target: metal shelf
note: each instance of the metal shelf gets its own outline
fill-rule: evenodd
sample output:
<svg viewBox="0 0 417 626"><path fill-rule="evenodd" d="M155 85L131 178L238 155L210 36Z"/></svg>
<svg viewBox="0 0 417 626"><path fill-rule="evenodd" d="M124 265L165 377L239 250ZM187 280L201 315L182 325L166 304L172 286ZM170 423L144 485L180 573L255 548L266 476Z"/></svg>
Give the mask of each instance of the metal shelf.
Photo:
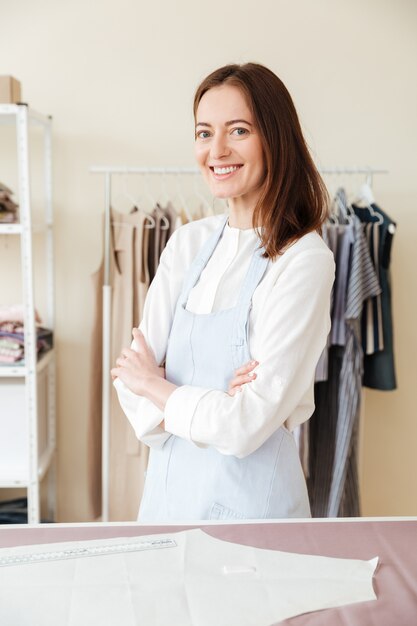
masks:
<svg viewBox="0 0 417 626"><path fill-rule="evenodd" d="M37 358L37 342L35 320L35 291L33 261L33 237L35 233L46 233L41 242L45 249L46 310L45 325L54 330L54 288L52 174L52 118L32 110L25 104L0 104L0 126L10 124L15 126L16 132L19 213L20 223L14 224L0 223L0 235L19 235L21 266L20 279L23 297L25 336L25 363L21 365L13 364L0 366L0 456L5 466L1 467L0 488L26 488L28 499L28 523L38 523L40 519L40 482L48 471L48 518L53 519L52 511L56 511L55 500L55 354L53 348ZM42 129L44 173L43 177L44 199L44 220L33 223L31 199L30 155L31 129L34 124ZM2 264L6 252L2 250ZM10 421L9 415L16 417Z"/></svg>
<svg viewBox="0 0 417 626"><path fill-rule="evenodd" d="M23 228L21 224L15 223L1 223L0 226L0 234L7 235L19 235L23 232Z"/></svg>
<svg viewBox="0 0 417 626"><path fill-rule="evenodd" d="M30 481L29 472L23 472L19 475L9 476L6 475L0 476L0 488L26 488L30 486ZM38 478L40 482L44 478L54 459L55 449L55 443L51 443L44 452L40 458L38 464Z"/></svg>
<svg viewBox="0 0 417 626"><path fill-rule="evenodd" d="M28 369L26 364L19 365L17 364L9 365L0 365L0 378L22 378L26 377L28 373ZM52 348L46 352L41 355L37 362L36 368L36 372L39 373L47 367L52 360L54 356L54 349Z"/></svg>
<svg viewBox="0 0 417 626"><path fill-rule="evenodd" d="M20 223L0 223L0 235L22 235L24 226ZM44 233L52 229L52 224L42 223L35 223L32 227L32 233L36 234L40 233Z"/></svg>
<svg viewBox="0 0 417 626"><path fill-rule="evenodd" d="M49 126L52 120L51 116L41 114L27 106L26 104L0 104L0 123L14 124L19 113L22 109L26 109L27 113L28 121L45 126Z"/></svg>

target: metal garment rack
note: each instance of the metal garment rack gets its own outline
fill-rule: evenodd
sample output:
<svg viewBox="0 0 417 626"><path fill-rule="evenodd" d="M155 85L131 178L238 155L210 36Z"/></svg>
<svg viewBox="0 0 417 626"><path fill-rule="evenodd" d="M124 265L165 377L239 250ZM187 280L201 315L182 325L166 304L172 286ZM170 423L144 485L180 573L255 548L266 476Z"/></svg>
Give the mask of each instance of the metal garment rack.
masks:
<svg viewBox="0 0 417 626"><path fill-rule="evenodd" d="M16 382L18 388L21 383L24 399L24 424L16 439L7 443L12 449L17 464L11 471L2 466L0 473L0 488L26 488L28 498L28 523L40 522L40 483L48 471L48 513L52 520L56 511L55 464L56 437L55 430L55 352L54 347L38 360L37 355L37 339L35 323L35 305L33 255L33 233L43 232L46 263L46 325L53 330L55 313L53 243L52 158L52 118L38 113L25 104L0 104L0 124L11 124L16 126L17 167L20 223L0 224L0 235L20 237L21 263L21 278L24 312L25 365L12 364L0 367L0 405L3 411L7 406L1 399L1 385ZM32 223L32 214L30 163L30 152L31 142L29 130L32 125L41 127L43 132L44 196L44 222L38 225ZM47 370L45 415L41 416L38 388L39 377ZM40 419L46 423L47 434L42 448ZM9 415L10 422L18 423L19 415Z"/></svg>
<svg viewBox="0 0 417 626"><path fill-rule="evenodd" d="M102 289L103 299L103 363L102 386L102 521L106 522L109 518L109 464L110 442L110 397L111 385L110 374L111 364L110 360L111 316L112 292L110 282L110 244L111 222L112 176L140 175L144 176L151 175L158 175L162 177L169 175L197 175L201 171L196 167L139 167L117 166L90 166L90 173L103 175L104 179L105 214L104 255L104 281ZM363 167L334 167L330 168L319 168L319 173L327 175L353 175L364 174L372 178L374 174L385 174L389 171L381 168Z"/></svg>

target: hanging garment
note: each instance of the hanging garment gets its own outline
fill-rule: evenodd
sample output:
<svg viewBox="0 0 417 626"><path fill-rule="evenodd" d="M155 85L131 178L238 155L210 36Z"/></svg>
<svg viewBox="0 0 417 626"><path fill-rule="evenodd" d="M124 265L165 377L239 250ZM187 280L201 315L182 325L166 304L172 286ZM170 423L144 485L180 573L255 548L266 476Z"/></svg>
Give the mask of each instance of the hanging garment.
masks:
<svg viewBox="0 0 417 626"><path fill-rule="evenodd" d="M172 203L168 202L167 206L163 207L158 203L150 214L155 223L155 227L149 230L148 259L149 282L151 283L156 273L159 263L160 257L164 249L169 238L172 234L182 223L180 218Z"/></svg>
<svg viewBox="0 0 417 626"><path fill-rule="evenodd" d="M382 217L384 223L373 226L379 231L379 243L373 246L378 250L377 261L377 269L382 291L380 296L382 319L383 348L370 354L365 354L364 363L363 385L370 388L381 390L393 390L397 388L394 353L393 324L392 318L390 265L392 244L397 224L376 204L372 204L371 207L373 211ZM362 208L354 205L353 207L357 216L366 224L375 219L366 208ZM380 328L376 322L375 327Z"/></svg>
<svg viewBox="0 0 417 626"><path fill-rule="evenodd" d="M131 331L141 318L145 298L149 284L147 264L148 229L144 228L147 216L141 211L128 215L111 210L111 268L112 304L111 360L113 364L123 348L131 342ZM119 520L123 521L135 519L142 491L148 456L147 448L138 442L130 426L128 425L118 402L116 394L112 388L110 403L110 470L109 515L111 520ZM102 288L104 275L103 262L93 277L94 287L96 296L91 347L89 425L88 431L89 489L92 517L99 517L101 508L101 449L102 389Z"/></svg>
<svg viewBox="0 0 417 626"><path fill-rule="evenodd" d="M383 328L382 305L381 299L382 293L368 299L365 304L361 318L361 331L363 352L365 356L383 350L384 346L383 335ZM363 223L364 231L372 261L380 283L379 238L380 235L379 226L376 222Z"/></svg>
<svg viewBox="0 0 417 626"><path fill-rule="evenodd" d="M306 517L310 515L305 482L293 435L282 425L258 449L243 458L222 454L213 447L202 448L180 437L172 436L160 450L151 449L145 487L139 514L139 522L192 521L207 519ZM221 238L226 223L224 219L221 226L208 241L192 265L185 279L176 308L169 341L165 367L167 380L179 386L185 385L204 386L226 391L235 369L250 360L247 332L248 317L253 293L262 279L269 259L262 257L263 249L254 252L235 307L205 315L192 314L186 307L191 290L195 286Z"/></svg>
<svg viewBox="0 0 417 626"><path fill-rule="evenodd" d="M299 554L245 546L214 538L199 529L180 532L136 537L31 546L0 550L0 560L29 554L35 559L45 553L73 553L73 558L0 567L0 622L5 625L34 626L88 626L92 624L136 626L267 626L304 613L361 602L376 600L372 579L378 563L378 557L368 561ZM83 551L107 550L107 556L83 556ZM122 551L116 552L121 543Z"/></svg>
<svg viewBox="0 0 417 626"><path fill-rule="evenodd" d="M332 481L332 472L334 460L336 440L336 430L339 411L339 387L344 348L340 346L330 346L328 356L328 376L326 381L316 382L314 391L315 403L315 410L308 424L308 462L307 483L312 516L316 518L327 517L329 495Z"/></svg>
<svg viewBox="0 0 417 626"><path fill-rule="evenodd" d="M163 212L158 204L150 214L155 223L155 226L149 230L149 237L147 263L149 274L149 282L152 282L157 270L158 265L161 252L161 245L163 250L164 245L161 240L165 231L162 230L163 224L162 218Z"/></svg>
<svg viewBox="0 0 417 626"><path fill-rule="evenodd" d="M311 508L313 517L323 517L327 516L328 501L332 477L331 472L333 465L335 446L335 437L338 415L340 374L345 343L345 318L347 285L351 260L351 251L354 240L354 231L353 224L339 224L327 223L325 231L325 241L333 253L336 263L336 273L333 288L333 303L331 313L332 326L328 337L327 358L327 371L320 381L316 379L314 391L315 403L315 410L312 417L307 424L307 429L303 423L300 451L303 455L305 473L308 478L307 482ZM308 445L304 441L308 435Z"/></svg>
<svg viewBox="0 0 417 626"><path fill-rule="evenodd" d="M355 463L348 460L352 455L356 460L358 427L363 370L363 355L360 331L360 321L364 303L369 298L382 292L370 257L366 241L360 221L356 216L353 220L355 240L352 249L345 314L346 324L346 339L341 370L338 403L338 415L336 431L335 451L332 474L332 482L329 495L328 516L359 516L359 488ZM346 494L350 494L349 500Z"/></svg>
<svg viewBox="0 0 417 626"><path fill-rule="evenodd" d="M334 304L332 312L332 327L329 353L328 380L315 383L315 411L309 423L309 457L308 489L313 517L354 516L359 515L359 491L356 460L363 360L360 326L361 315L365 302L371 297L378 295L381 291L368 249L366 239L359 219L355 217L350 224L332 226L338 233L336 275L334 287Z"/></svg>

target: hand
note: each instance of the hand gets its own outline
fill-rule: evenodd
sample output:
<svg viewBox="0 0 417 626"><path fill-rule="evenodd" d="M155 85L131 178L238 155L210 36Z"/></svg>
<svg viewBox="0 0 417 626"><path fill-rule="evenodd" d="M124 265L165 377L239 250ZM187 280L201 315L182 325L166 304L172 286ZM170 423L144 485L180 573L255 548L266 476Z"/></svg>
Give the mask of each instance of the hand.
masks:
<svg viewBox="0 0 417 626"><path fill-rule="evenodd" d="M137 395L143 395L149 381L154 378L165 378L165 372L164 368L157 365L153 352L148 346L142 332L138 329L134 328L132 334L136 345L136 349L124 348L120 356L116 361L117 366L110 371L113 379L118 377L131 391Z"/></svg>
<svg viewBox="0 0 417 626"><path fill-rule="evenodd" d="M252 381L257 377L257 374L252 370L260 364L256 361L251 361L239 368L235 372L235 377L230 381L228 389L228 395L234 396L237 392L241 392L244 384L250 383Z"/></svg>

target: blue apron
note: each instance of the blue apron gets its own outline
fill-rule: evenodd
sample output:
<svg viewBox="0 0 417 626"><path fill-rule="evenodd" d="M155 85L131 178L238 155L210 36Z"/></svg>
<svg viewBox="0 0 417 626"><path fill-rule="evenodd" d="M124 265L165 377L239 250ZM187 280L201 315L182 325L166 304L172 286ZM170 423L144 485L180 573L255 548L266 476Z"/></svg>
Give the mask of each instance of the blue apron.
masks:
<svg viewBox="0 0 417 626"><path fill-rule="evenodd" d="M243 458L222 454L212 447L202 448L187 440L172 435L161 449L151 449L144 491L138 518L140 522L189 522L212 519L243 519L311 517L305 480L293 435L284 427L280 427L254 452ZM268 260L262 256L263 249L255 249L235 307L209 314L194 314L186 309L188 297L213 253L226 225L227 217L219 229L208 240L189 268L176 307L166 355L166 379L179 386L188 385L226 391L236 369L251 360L248 344L248 323L252 297L267 268Z"/></svg>

